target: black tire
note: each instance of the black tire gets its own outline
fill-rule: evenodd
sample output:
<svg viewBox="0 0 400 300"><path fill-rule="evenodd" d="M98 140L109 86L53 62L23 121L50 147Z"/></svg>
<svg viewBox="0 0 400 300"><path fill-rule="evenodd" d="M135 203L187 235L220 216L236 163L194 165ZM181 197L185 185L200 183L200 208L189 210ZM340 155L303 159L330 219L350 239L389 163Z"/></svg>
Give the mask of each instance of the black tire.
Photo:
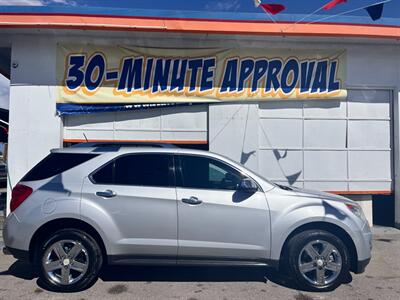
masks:
<svg viewBox="0 0 400 300"><path fill-rule="evenodd" d="M286 255L286 268L297 286L303 290L320 292L324 292L333 290L343 283L349 274L350 264L349 252L346 246L340 238L327 231L321 230L308 230L299 233L292 237L287 244ZM304 247L310 243L317 240L327 242L334 246L341 256L341 268L340 272L335 272L339 275L333 281L326 284L313 284L305 278L300 270L299 262L299 258ZM312 273L306 273L313 275L313 273L318 271L309 271ZM316 276L316 272L314 276Z"/></svg>
<svg viewBox="0 0 400 300"><path fill-rule="evenodd" d="M103 263L103 258L101 249L96 241L88 234L84 231L72 228L67 228L58 231L53 234L40 245L37 250L37 263L39 266L40 271L39 276L39 283L47 290L58 292L76 292L84 290L92 286L96 282L98 275ZM85 248L88 259L86 271L78 281L70 284L62 284L52 279L45 270L44 261L47 258L46 253L53 244L65 240L70 240L81 244Z"/></svg>

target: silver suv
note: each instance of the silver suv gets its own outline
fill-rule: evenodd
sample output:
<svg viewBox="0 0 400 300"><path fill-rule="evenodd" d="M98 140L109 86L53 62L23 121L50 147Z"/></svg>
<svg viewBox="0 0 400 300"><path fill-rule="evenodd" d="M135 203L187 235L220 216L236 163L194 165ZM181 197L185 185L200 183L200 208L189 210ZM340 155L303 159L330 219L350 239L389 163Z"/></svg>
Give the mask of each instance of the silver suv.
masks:
<svg viewBox="0 0 400 300"><path fill-rule="evenodd" d="M361 274L369 262L371 254L371 231L360 206L351 200L330 194L277 185L225 157L204 151L179 149L171 146L102 144L88 143L65 149L55 149L25 176L12 190L11 211L6 220L3 233L6 250L16 257L40 266L40 280L49 289L59 291L78 291L93 285L103 264L138 264L260 266L272 267L288 273L301 288L316 291L332 290L342 283L349 271Z"/></svg>

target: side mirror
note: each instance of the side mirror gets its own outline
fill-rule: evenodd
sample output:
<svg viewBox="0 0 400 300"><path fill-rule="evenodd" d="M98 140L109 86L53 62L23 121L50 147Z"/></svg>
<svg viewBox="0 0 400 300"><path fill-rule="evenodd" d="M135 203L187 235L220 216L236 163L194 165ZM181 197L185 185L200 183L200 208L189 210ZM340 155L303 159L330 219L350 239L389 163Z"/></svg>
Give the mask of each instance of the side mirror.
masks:
<svg viewBox="0 0 400 300"><path fill-rule="evenodd" d="M240 182L238 186L238 190L241 191L249 193L254 193L258 191L258 189L259 189L257 185L252 179L248 178L243 178Z"/></svg>

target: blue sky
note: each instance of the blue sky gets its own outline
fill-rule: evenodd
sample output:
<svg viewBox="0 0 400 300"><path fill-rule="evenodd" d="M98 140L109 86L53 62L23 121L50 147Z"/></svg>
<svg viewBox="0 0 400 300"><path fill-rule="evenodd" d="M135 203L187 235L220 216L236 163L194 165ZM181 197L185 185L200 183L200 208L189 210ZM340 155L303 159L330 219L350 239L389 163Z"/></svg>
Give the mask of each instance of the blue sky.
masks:
<svg viewBox="0 0 400 300"><path fill-rule="evenodd" d="M144 9L183 10L205 11L246 12L260 12L260 10L255 8L252 0L165 0L71 0L0 0L0 5L24 5L47 6L69 6L78 8L83 6L92 7ZM264 0L263 3L280 3L286 5L287 9L284 13L291 14L308 14L331 0L272 0L270 1ZM321 11L321 14L335 14L364 6L370 4L379 2L382 0L350 0L345 4L340 5L328 12ZM393 0L385 5L384 17L400 17L400 0ZM352 14L362 16L366 15L366 11L362 10Z"/></svg>

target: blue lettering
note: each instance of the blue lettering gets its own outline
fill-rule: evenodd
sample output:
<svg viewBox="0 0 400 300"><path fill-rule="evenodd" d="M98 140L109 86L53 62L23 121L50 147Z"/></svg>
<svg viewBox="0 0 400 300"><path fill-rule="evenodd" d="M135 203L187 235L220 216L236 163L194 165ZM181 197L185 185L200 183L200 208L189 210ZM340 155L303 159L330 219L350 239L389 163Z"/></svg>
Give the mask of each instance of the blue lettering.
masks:
<svg viewBox="0 0 400 300"><path fill-rule="evenodd" d="M122 70L118 84L117 90L125 90L130 93L133 89L137 90L141 89L142 85L142 76L143 58L136 58L135 60L132 58L125 58L123 62Z"/></svg>
<svg viewBox="0 0 400 300"><path fill-rule="evenodd" d="M150 88L151 82L151 77L154 60L153 58L148 58L146 61L146 66L145 77L143 86L143 90L147 90Z"/></svg>
<svg viewBox="0 0 400 300"><path fill-rule="evenodd" d="M331 64L330 68L329 81L328 88L328 92L336 91L340 89L340 83L339 81L335 81L337 70L337 61L332 61Z"/></svg>
<svg viewBox="0 0 400 300"><path fill-rule="evenodd" d="M252 86L251 90L252 92L256 92L258 89L258 85L261 78L264 77L267 71L268 67L268 61L264 59L262 59L256 61L254 69L255 69L253 78L252 82Z"/></svg>
<svg viewBox="0 0 400 300"><path fill-rule="evenodd" d="M67 75L68 76L66 80L66 85L70 90L74 90L78 88L82 85L84 78L84 73L82 70L83 65L84 67L85 61L85 56L83 55L75 55L69 57L69 67Z"/></svg>
<svg viewBox="0 0 400 300"><path fill-rule="evenodd" d="M214 58L209 58L211 59L206 59L204 60L202 76L201 77L201 84L200 91L202 92L213 89L213 85L214 81L213 82L214 72L214 68L216 64L216 59Z"/></svg>
<svg viewBox="0 0 400 300"><path fill-rule="evenodd" d="M185 85L185 81L188 62L187 58L183 60L179 59L175 59L173 63L173 67L170 86L170 91L177 89L178 91L182 91L184 89Z"/></svg>
<svg viewBox="0 0 400 300"><path fill-rule="evenodd" d="M269 62L269 66L266 81L265 92L269 92L273 86L275 91L276 91L280 88L280 84L278 76L279 72L280 73L282 66L282 62L279 60L273 60Z"/></svg>
<svg viewBox="0 0 400 300"><path fill-rule="evenodd" d="M104 75L105 71L105 61L104 57L100 54L95 54L97 55L92 56L87 66L85 74L85 84L86 88L90 91L93 91L97 89L103 80ZM97 75L95 72L97 69ZM92 78L94 77L92 76L96 77L98 78Z"/></svg>
<svg viewBox="0 0 400 300"><path fill-rule="evenodd" d="M237 80L238 62L238 58L234 59L228 60L224 73L224 75L220 89L220 92L223 93L227 91L229 92L233 92L237 90Z"/></svg>
<svg viewBox="0 0 400 300"><path fill-rule="evenodd" d="M281 77L281 85L282 91L286 94L290 94L294 89L297 85L297 84L299 77L299 65L297 60L295 59L290 59L285 65L282 72ZM288 84L289 76L292 72L293 76L291 79L291 84Z"/></svg>
<svg viewBox="0 0 400 300"><path fill-rule="evenodd" d="M167 90L168 84L168 78L170 70L171 60L172 59L167 59L159 58L161 59L157 59L156 63L155 70L153 85L152 92L154 93L158 91L158 90L163 91Z"/></svg>
<svg viewBox="0 0 400 300"><path fill-rule="evenodd" d="M239 92L243 91L244 87L244 83L249 77L252 73L254 69L254 61L251 59L246 59L241 62L240 72L239 75L238 90Z"/></svg>
<svg viewBox="0 0 400 300"><path fill-rule="evenodd" d="M198 73L199 67L200 69L203 65L203 59L199 58L201 59L195 59L189 60L189 68L191 71L189 86L189 91L193 91L196 89Z"/></svg>
<svg viewBox="0 0 400 300"><path fill-rule="evenodd" d="M314 71L315 65L315 61L311 61L309 62L305 62L301 63L301 81L300 86L301 84L300 91L302 93L309 92L311 88L311 84L312 78Z"/></svg>
<svg viewBox="0 0 400 300"><path fill-rule="evenodd" d="M326 61L321 61L317 63L317 64L314 81L313 82L311 93L322 92L326 92L327 88L327 61L325 60Z"/></svg>

